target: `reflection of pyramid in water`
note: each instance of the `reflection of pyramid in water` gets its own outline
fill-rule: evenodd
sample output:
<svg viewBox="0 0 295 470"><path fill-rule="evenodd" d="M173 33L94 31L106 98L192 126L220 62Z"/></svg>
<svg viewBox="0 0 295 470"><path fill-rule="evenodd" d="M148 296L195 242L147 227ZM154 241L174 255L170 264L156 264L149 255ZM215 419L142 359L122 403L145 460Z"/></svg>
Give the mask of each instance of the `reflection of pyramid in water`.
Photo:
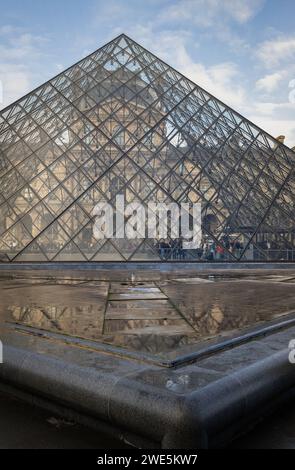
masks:
<svg viewBox="0 0 295 470"><path fill-rule="evenodd" d="M74 261L189 259L250 259L293 259L294 235L294 153L127 37L122 35L29 94L0 113L0 261L23 261ZM156 240L96 240L93 236L93 207L97 202L107 201L113 204L117 194L124 194L127 202L202 202L203 232L203 249L183 252L181 242L166 240L160 243Z"/></svg>

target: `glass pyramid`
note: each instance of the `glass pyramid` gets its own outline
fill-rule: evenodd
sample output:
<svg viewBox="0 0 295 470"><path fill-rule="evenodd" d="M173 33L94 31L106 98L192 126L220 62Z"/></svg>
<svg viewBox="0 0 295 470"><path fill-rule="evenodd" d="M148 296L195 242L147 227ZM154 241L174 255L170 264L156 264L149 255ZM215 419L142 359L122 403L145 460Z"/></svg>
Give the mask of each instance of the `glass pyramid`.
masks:
<svg viewBox="0 0 295 470"><path fill-rule="evenodd" d="M120 36L5 109L0 114L0 261L72 261L227 260L294 260L294 223L295 153L126 36ZM93 208L99 202L107 202L114 206L117 194L125 195L126 203L169 202L202 203L203 239L199 249L183 250L177 240L144 238L131 240L113 238L98 240L93 235Z"/></svg>

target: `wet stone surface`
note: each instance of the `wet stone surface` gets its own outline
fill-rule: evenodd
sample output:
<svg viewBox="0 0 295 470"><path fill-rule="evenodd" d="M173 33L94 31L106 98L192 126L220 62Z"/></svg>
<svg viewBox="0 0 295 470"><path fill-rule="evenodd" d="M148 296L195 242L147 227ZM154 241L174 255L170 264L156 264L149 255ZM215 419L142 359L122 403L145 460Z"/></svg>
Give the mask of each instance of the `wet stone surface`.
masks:
<svg viewBox="0 0 295 470"><path fill-rule="evenodd" d="M124 272L106 272L102 271L84 272L55 271L0 272L0 316L2 324L18 327L23 326L33 330L40 330L102 343L142 353L147 353L162 357L169 355L177 356L191 346L195 347L205 341L239 334L247 328L266 323L295 311L295 301L294 272L235 272L198 274L177 272L168 274L154 273L147 270L134 273Z"/></svg>

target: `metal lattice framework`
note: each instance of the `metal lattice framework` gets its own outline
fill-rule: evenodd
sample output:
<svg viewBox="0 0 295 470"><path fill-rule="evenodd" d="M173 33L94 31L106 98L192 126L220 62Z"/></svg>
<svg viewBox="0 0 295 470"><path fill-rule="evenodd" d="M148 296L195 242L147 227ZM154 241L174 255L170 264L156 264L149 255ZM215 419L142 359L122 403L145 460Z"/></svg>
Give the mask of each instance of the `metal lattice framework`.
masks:
<svg viewBox="0 0 295 470"><path fill-rule="evenodd" d="M295 153L126 36L122 35L0 112L0 261L103 261L188 259L205 260L213 259L238 260L294 260L294 171ZM119 239L96 240L93 236L93 207L102 200L114 205L117 194L124 194L127 203L134 202L145 204L149 201L172 203L190 202L202 204L203 240L201 249L184 251L176 240L137 239L133 240Z"/></svg>

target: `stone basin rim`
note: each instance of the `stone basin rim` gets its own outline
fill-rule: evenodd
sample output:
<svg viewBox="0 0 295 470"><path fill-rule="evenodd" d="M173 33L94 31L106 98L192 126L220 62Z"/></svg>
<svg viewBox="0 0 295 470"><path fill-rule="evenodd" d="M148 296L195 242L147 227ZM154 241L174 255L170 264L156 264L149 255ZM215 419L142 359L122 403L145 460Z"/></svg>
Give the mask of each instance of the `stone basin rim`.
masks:
<svg viewBox="0 0 295 470"><path fill-rule="evenodd" d="M129 350L126 348L93 340L42 329L15 322L7 322L9 328L24 332L49 339L57 339L69 344L85 347L91 349L96 352L111 354L115 356L156 365L165 368L174 368L196 362L201 359L214 355L216 353L237 347L241 345L276 333L289 327L295 326L295 310L287 313L281 317L255 326L250 326L244 329L240 334L234 333L226 337L215 337L211 339L201 341L195 344L196 350L192 352L181 354L181 350L178 357L170 359L147 353L141 351Z"/></svg>

